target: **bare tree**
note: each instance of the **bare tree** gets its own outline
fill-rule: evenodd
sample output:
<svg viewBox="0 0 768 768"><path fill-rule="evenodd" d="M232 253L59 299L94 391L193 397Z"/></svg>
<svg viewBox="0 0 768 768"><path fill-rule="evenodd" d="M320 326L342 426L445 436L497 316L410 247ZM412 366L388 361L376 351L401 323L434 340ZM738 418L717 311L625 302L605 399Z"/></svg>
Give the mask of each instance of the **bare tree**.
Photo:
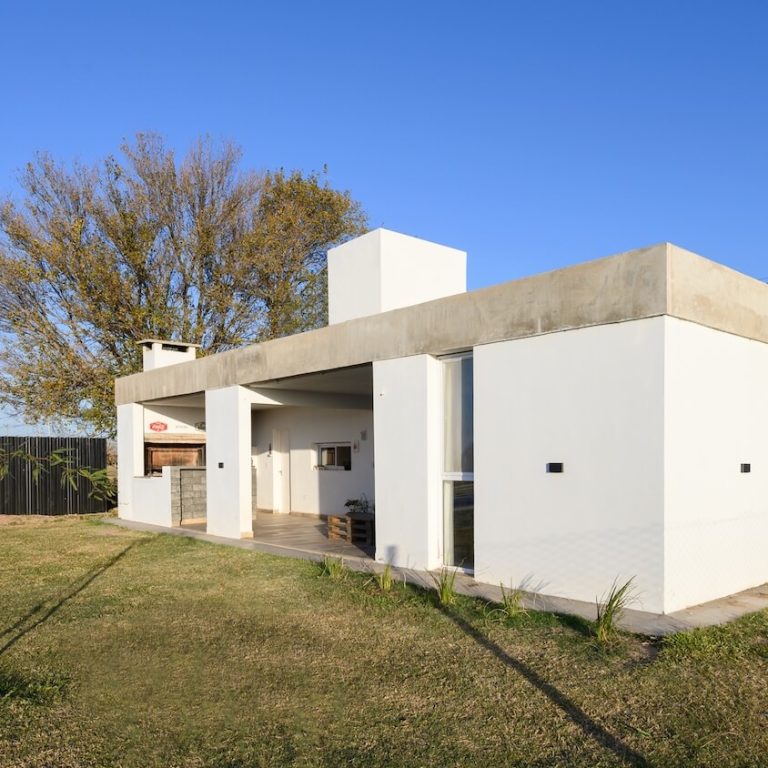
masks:
<svg viewBox="0 0 768 768"><path fill-rule="evenodd" d="M20 204L9 200L0 207L0 401L31 419L76 421L93 432L114 432L113 378L140 370L139 337L157 337L201 343L204 354L317 327L326 318L326 249L366 230L366 215L348 193L330 188L322 174L278 171L259 174L240 170L241 151L230 143L218 146L201 139L180 163L159 136L141 134L121 148L122 158L110 157L98 165L65 167L43 153L27 166L21 180L24 197Z"/></svg>

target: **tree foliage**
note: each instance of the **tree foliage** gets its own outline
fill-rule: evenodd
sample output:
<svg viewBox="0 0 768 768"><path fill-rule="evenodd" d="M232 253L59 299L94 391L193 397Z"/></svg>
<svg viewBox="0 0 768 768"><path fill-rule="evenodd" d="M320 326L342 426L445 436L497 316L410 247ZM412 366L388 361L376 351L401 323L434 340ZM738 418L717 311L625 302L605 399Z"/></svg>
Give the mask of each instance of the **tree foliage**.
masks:
<svg viewBox="0 0 768 768"><path fill-rule="evenodd" d="M200 343L204 354L310 329L323 323L326 315L326 249L366 230L365 214L349 194L331 188L322 174L278 171L259 173L240 170L241 151L230 143L218 146L201 139L180 162L158 136L141 134L121 148L121 154L94 165L63 166L44 153L27 165L21 179L22 202L6 201L0 208L0 400L31 419L75 421L94 431L110 432L114 429L113 379L141 369L141 355L135 341L149 337Z"/></svg>

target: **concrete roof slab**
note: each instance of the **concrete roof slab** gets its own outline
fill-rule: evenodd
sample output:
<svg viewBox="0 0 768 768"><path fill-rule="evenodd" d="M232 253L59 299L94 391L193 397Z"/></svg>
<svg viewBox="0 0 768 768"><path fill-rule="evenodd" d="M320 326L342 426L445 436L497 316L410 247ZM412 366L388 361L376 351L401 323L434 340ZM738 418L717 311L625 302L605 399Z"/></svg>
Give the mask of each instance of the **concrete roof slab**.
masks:
<svg viewBox="0 0 768 768"><path fill-rule="evenodd" d="M121 378L116 381L116 404L150 400L236 385L246 385L370 363L375 361L422 354L443 355L484 344L566 330L648 318L666 314L768 343L768 286L671 244L661 244L494 286L349 321L327 327Z"/></svg>

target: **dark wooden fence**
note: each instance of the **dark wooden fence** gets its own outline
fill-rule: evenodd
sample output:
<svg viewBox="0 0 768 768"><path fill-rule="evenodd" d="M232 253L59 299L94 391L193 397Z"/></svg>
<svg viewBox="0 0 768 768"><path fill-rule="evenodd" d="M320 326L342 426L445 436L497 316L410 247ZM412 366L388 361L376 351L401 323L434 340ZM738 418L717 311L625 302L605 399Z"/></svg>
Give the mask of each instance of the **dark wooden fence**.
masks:
<svg viewBox="0 0 768 768"><path fill-rule="evenodd" d="M0 449L6 456L14 452L22 452L38 458L40 462L31 462L19 456L10 459L7 474L0 481L0 514L41 515L56 515L98 513L107 511L115 503L89 496L93 486L87 478L80 476L75 477L77 489L63 477L63 466L50 466L47 459L54 451L65 450L70 467L97 470L106 468L107 455L106 438L0 437ZM35 478L33 471L35 465L41 465L42 469Z"/></svg>

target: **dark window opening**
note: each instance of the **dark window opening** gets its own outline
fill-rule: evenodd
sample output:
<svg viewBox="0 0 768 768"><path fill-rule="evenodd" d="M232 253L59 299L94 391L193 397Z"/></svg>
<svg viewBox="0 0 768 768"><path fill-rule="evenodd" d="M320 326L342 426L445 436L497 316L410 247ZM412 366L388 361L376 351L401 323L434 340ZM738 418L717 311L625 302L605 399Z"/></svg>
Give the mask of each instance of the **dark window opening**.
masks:
<svg viewBox="0 0 768 768"><path fill-rule="evenodd" d="M163 466L205 467L205 445L173 444L157 444L145 443L145 475L161 475Z"/></svg>
<svg viewBox="0 0 768 768"><path fill-rule="evenodd" d="M352 455L351 444L320 444L318 447L318 468L329 470L342 470L347 471L351 470L351 457Z"/></svg>

